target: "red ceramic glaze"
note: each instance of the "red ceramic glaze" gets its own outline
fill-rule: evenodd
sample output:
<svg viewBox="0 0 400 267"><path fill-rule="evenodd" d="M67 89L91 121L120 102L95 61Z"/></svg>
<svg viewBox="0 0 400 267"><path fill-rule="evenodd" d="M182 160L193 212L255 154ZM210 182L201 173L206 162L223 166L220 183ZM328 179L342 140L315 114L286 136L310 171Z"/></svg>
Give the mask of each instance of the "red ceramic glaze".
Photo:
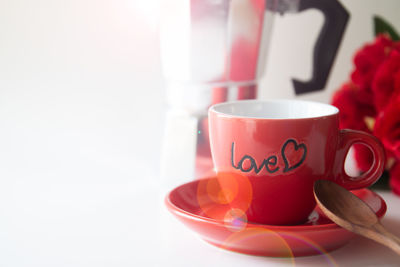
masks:
<svg viewBox="0 0 400 267"><path fill-rule="evenodd" d="M216 178L211 178L194 181L180 186L170 192L165 199L166 205L170 212L188 227L199 234L202 239L218 247L238 252L254 255L278 257L287 257L323 254L341 247L356 235L333 223L323 215L317 207L311 214L306 223L294 226L278 226L252 223L244 221L240 214L235 215L235 211L231 209L231 216L226 216L229 205L218 202L218 191L214 187L218 183ZM386 205L383 199L373 192L367 189L361 189L352 192L367 203L379 217L383 217L386 211Z"/></svg>
<svg viewBox="0 0 400 267"><path fill-rule="evenodd" d="M245 212L248 220L253 222L279 225L296 224L304 222L315 206L315 202L312 191L314 181L321 179L330 179L348 189L356 189L366 187L375 182L381 175L384 167L385 157L384 150L378 139L373 136L363 132L339 129L338 109L330 105L314 102L294 100L274 100L270 101L248 100L219 104L212 106L209 111L209 128L212 155L218 178L226 198L242 204L247 200L248 204L235 207ZM361 176L354 178L348 176L344 170L344 161L350 146L355 143L362 143L369 147L373 152L375 159L369 171Z"/></svg>

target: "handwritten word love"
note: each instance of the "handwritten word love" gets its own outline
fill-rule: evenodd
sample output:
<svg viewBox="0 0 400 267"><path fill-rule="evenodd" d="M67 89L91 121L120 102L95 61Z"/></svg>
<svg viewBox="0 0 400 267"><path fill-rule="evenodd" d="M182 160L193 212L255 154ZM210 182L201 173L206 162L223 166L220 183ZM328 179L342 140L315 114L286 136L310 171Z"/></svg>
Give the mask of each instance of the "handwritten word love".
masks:
<svg viewBox="0 0 400 267"><path fill-rule="evenodd" d="M278 157L275 155L270 156L262 161L262 163L258 166L255 159L249 155L245 155L241 158L237 164L235 164L235 144L236 143L232 142L231 151L231 163L232 167L246 173L254 170L257 175L263 168L269 173L273 173L277 172L281 168L277 165L278 163ZM280 152L284 163L283 173L289 172L301 166L306 158L307 152L307 146L303 143L298 144L295 139L287 139L283 145ZM244 162L249 161L251 166L244 167ZM295 149L289 151L288 147L292 146ZM297 160L293 160L293 158L297 158ZM299 157L299 153L301 153L300 158Z"/></svg>

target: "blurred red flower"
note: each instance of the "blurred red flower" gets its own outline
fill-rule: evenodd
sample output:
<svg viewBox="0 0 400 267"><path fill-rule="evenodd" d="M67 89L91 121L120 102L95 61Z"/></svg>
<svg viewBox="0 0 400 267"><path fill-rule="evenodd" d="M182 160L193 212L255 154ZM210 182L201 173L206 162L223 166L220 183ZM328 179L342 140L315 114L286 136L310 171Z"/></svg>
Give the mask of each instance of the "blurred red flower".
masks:
<svg viewBox="0 0 400 267"><path fill-rule="evenodd" d="M365 131L369 131L369 130L365 122L365 117L374 117L376 114L375 109L373 103L373 97L372 93L364 91L351 82L343 84L341 88L333 94L332 104L337 107L340 111L339 115L340 117L340 128L350 128Z"/></svg>
<svg viewBox="0 0 400 267"><path fill-rule="evenodd" d="M351 79L360 89L365 90L371 90L371 84L377 70L377 69L386 58L395 45L393 41L389 37L385 35L379 35L372 44L367 44L361 49L357 52L354 58L354 62L355 68L351 75Z"/></svg>
<svg viewBox="0 0 400 267"><path fill-rule="evenodd" d="M354 70L351 75L351 81L344 83L334 94L332 100L332 104L340 110L340 128L347 128L369 132L377 137L384 145L388 160L387 169L389 173L390 179L389 183L394 193L400 195L400 41L392 41L388 35L379 35L373 42L362 47L356 54L354 58ZM367 171L370 167L374 159L372 154L368 148L362 145L354 145L354 155L357 166L361 172Z"/></svg>
<svg viewBox="0 0 400 267"><path fill-rule="evenodd" d="M374 94L374 100L376 109L380 111L384 109L387 105L390 99L394 96L400 93L400 51L392 50L390 54L387 58L378 68L374 77L372 84L372 90Z"/></svg>
<svg viewBox="0 0 400 267"><path fill-rule="evenodd" d="M374 135L379 138L382 142L387 152L388 156L395 157L396 160L400 160L400 96L399 94L396 96L391 98L388 102L385 109L377 116L375 125L374 130Z"/></svg>

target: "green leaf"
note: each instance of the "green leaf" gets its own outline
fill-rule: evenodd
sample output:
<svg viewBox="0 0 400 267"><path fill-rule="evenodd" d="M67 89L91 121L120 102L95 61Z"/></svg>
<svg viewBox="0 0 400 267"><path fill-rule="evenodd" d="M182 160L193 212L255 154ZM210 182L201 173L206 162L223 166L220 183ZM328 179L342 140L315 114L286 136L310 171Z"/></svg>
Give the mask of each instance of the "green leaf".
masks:
<svg viewBox="0 0 400 267"><path fill-rule="evenodd" d="M388 34L391 38L392 40L396 41L400 40L400 36L399 35L395 30L391 24L390 24L382 18L378 16L374 16L373 18L374 24L374 28L375 36L379 35L380 34Z"/></svg>

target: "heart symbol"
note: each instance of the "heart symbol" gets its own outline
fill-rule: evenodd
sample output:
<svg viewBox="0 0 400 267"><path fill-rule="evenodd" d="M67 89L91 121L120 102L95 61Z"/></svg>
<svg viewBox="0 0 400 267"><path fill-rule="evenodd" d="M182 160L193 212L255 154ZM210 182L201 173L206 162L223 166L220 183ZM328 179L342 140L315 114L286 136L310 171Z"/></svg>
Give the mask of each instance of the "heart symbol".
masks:
<svg viewBox="0 0 400 267"><path fill-rule="evenodd" d="M305 144L303 143L298 144L295 139L288 139L284 144L281 151L283 160L284 160L285 167L283 172L287 172L292 170L300 166L304 161L306 157L307 152L307 148ZM293 144L294 148L294 152L298 151L299 150L303 150L302 156L298 162L293 164L293 162L289 163L288 156L294 156L298 155L297 153L293 154L293 152L288 155L286 153L286 148L287 148L289 144Z"/></svg>

